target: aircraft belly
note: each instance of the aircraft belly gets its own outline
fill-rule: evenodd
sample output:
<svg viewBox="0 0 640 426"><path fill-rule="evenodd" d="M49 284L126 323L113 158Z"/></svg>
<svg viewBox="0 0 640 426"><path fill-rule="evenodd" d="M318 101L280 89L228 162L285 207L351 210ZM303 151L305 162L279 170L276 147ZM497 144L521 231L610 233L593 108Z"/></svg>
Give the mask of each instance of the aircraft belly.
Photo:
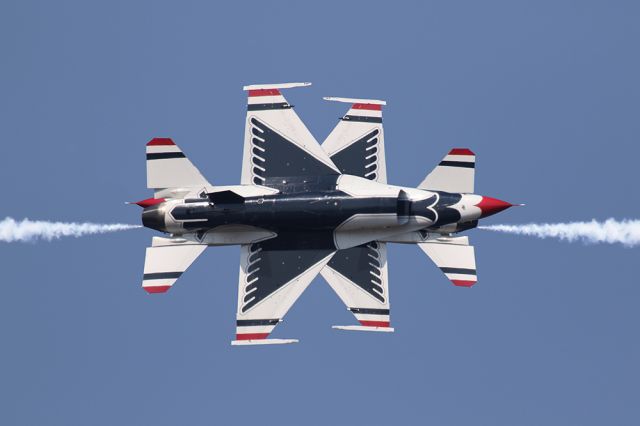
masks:
<svg viewBox="0 0 640 426"><path fill-rule="evenodd" d="M354 198L342 193L304 194L248 199L243 203L211 206L205 205L177 207L171 213L172 217L183 224L185 230L192 232L209 230L224 225L246 225L273 230L290 229L333 230L347 222L351 223L348 230L367 229L397 225L397 199L389 197Z"/></svg>

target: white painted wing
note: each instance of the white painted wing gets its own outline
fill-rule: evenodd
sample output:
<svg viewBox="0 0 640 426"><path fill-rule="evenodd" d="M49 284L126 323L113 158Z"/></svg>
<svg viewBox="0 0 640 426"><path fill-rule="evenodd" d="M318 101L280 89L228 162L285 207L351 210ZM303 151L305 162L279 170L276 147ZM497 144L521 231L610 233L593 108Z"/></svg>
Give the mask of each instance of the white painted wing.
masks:
<svg viewBox="0 0 640 426"><path fill-rule="evenodd" d="M475 154L470 150L466 148L455 148L450 151L436 167L420 184L418 188L427 190L451 192L456 193L474 193L475 164Z"/></svg>
<svg viewBox="0 0 640 426"><path fill-rule="evenodd" d="M313 279L326 264L334 253L333 249L296 247L296 235L285 236L281 233L278 237L254 244L241 246L241 256L238 289L238 297L236 341L231 344L262 344L275 327L283 318L290 308L309 285ZM268 339L270 343L290 343L291 341L274 341ZM308 241L303 235L301 239Z"/></svg>
<svg viewBox="0 0 640 426"><path fill-rule="evenodd" d="M143 280L143 288L149 293L165 293L187 269L204 250L208 246L177 238L170 238L154 237L152 241L152 246L146 249Z"/></svg>
<svg viewBox="0 0 640 426"><path fill-rule="evenodd" d="M307 86L311 83L291 83L285 84L244 86L244 90L248 91L248 97L241 184L268 185L271 178L291 176L316 176L339 173L336 167L295 112L293 108L281 94L280 89L294 87Z"/></svg>
<svg viewBox="0 0 640 426"><path fill-rule="evenodd" d="M362 177L382 183L386 183L387 179L382 116L382 106L386 105L386 101L363 99L326 97L325 100L351 103L351 107L324 141L322 147L343 174L348 174Z"/></svg>
<svg viewBox="0 0 640 426"><path fill-rule="evenodd" d="M353 313L361 326L333 326L337 328L351 330L382 331L394 331L390 327L390 310L386 243L372 241L370 243L336 252L326 266L322 269L321 274L345 304L348 310Z"/></svg>
<svg viewBox="0 0 640 426"><path fill-rule="evenodd" d="M209 182L204 178L200 172L191 162L177 145L170 138L154 138L146 145L147 171L147 187L152 188L157 190L165 188L180 188L199 187L210 186Z"/></svg>
<svg viewBox="0 0 640 426"><path fill-rule="evenodd" d="M476 265L474 247L469 244L468 237L457 237L453 238L443 238L419 244L420 248L424 251L453 284L457 286L470 287L474 285L477 281Z"/></svg>

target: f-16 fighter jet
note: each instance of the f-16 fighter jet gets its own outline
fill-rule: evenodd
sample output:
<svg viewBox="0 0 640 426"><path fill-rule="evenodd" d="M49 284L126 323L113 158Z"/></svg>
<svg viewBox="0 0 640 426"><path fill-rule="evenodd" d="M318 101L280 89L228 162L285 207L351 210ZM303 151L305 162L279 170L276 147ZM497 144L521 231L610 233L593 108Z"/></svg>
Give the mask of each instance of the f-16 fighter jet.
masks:
<svg viewBox="0 0 640 426"><path fill-rule="evenodd" d="M385 101L367 99L329 98L325 100L349 104L349 109L323 143L319 144L284 97L281 89L307 86L310 82L245 86L248 96L241 184L233 186L213 186L170 138L154 138L146 145L147 187L155 190L154 197L135 203L143 207L142 222L144 226L168 234L154 237L145 257L143 288L150 293L165 293L208 246L241 245L235 345L277 344L298 342L294 339L268 339L269 335L316 276L322 275L360 324L333 327L345 330L391 332L387 253L387 243L417 244L455 286L469 287L477 283L474 250L467 236L454 236L459 232L474 228L480 219L509 208L512 204L474 193L475 154L467 148L453 148L416 188L395 186L387 183L382 112Z"/></svg>

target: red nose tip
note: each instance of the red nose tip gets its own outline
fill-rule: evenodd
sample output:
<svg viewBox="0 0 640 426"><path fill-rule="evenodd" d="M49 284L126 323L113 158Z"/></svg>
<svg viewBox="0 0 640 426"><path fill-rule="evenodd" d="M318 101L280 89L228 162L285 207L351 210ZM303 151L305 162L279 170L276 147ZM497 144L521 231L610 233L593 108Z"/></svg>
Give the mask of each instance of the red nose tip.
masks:
<svg viewBox="0 0 640 426"><path fill-rule="evenodd" d="M136 204L144 208L159 204L165 201L165 199L163 198L157 198L159 199L153 198L150 198L136 202L128 203L131 204Z"/></svg>
<svg viewBox="0 0 640 426"><path fill-rule="evenodd" d="M484 218L489 216L500 212L508 208L513 206L512 204L504 201L489 197L483 196L482 200L475 206L480 208L482 212L480 217Z"/></svg>

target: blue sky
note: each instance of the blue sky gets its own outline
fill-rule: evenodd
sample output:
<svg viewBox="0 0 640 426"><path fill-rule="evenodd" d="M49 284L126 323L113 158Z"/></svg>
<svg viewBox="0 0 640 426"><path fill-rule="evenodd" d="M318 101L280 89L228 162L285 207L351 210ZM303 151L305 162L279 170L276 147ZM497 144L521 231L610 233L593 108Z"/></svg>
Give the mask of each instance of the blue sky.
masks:
<svg viewBox="0 0 640 426"><path fill-rule="evenodd" d="M470 147L478 154L476 192L528 205L489 219L488 224L638 217L637 164L639 145L640 5L633 1L345 2L240 2L224 5L211 2L58 2L4 1L0 6L0 127L2 135L0 216L52 220L138 223L140 210L122 202L146 198L144 144L154 136L172 137L214 184L233 184L239 182L245 102L243 84L310 80L315 85L286 93L316 137L322 141L343 112L343 105L321 101L322 96L386 98L385 127L389 182L416 186L451 146ZM10 425L340 424L537 425L635 425L639 423L638 384L640 377L638 250L612 246L590 246L471 231L477 254L479 284L471 289L453 288L417 247L396 245L389 250L393 335L335 332L330 326L354 321L322 279L316 279L275 332L273 337L300 338L300 344L281 347L232 348L239 252L237 247L209 249L167 295L150 296L140 289L144 252L154 232L138 231L36 244L1 244L0 351L0 423Z"/></svg>

